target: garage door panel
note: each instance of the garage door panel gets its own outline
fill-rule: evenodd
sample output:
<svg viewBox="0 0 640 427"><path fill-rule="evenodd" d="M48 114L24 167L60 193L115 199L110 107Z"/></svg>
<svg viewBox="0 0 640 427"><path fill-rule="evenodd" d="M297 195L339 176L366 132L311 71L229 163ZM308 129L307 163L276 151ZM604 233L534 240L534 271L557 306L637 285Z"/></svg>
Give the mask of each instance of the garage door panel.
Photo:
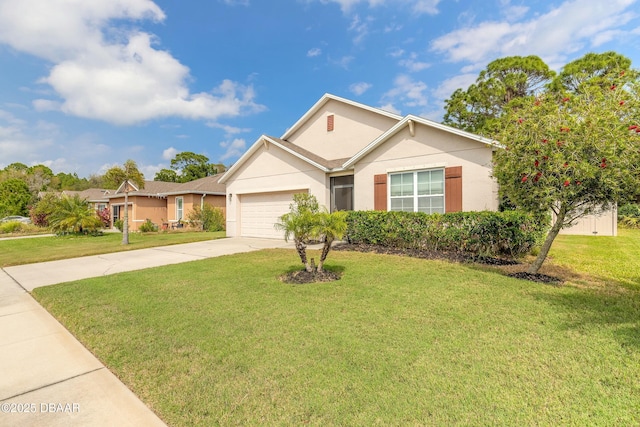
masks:
<svg viewBox="0 0 640 427"><path fill-rule="evenodd" d="M274 225L279 221L279 217L288 212L289 212L289 207L293 200L293 195L297 193L308 192L305 190L282 192L245 194L240 197L241 236L246 237L277 238L281 239L285 236L282 231L275 230Z"/></svg>

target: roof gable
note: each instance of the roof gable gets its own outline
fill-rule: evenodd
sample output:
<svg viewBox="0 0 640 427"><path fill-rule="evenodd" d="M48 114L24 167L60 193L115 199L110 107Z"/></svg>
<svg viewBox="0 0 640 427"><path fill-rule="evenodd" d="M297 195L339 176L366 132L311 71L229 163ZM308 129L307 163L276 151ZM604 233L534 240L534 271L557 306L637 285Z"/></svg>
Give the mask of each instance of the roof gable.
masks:
<svg viewBox="0 0 640 427"><path fill-rule="evenodd" d="M332 100L364 110L397 120L401 120L402 116L380 109L369 106L330 94L326 93L290 128L281 136L281 139L286 140L292 136L296 132L314 115L324 107L328 102Z"/></svg>
<svg viewBox="0 0 640 427"><path fill-rule="evenodd" d="M360 160L376 148L384 143L401 130L408 126L413 133L413 127L417 124L422 125L460 136L487 146L495 147L499 147L498 142L487 138L439 123L427 119L412 115L407 115L399 122L356 154L341 166L345 169L350 169Z"/></svg>

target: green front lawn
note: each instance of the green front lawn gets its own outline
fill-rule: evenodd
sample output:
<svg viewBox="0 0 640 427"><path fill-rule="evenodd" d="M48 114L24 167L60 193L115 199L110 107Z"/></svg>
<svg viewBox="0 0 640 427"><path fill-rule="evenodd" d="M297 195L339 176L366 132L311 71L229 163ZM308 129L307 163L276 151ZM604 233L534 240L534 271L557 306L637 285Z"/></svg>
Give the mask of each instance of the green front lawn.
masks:
<svg viewBox="0 0 640 427"><path fill-rule="evenodd" d="M224 237L224 232L207 233L203 232L172 232L167 233L130 233L129 238L130 245L122 245L122 233L106 233L101 236L78 236L40 237L0 240L0 267L41 262L122 251L216 239Z"/></svg>
<svg viewBox="0 0 640 427"><path fill-rule="evenodd" d="M640 286L629 285L625 274L620 283L556 287L512 279L496 273L462 265L384 255L331 252L329 267L343 272L342 281L309 285L285 285L276 278L288 269L297 268L294 250L268 250L121 274L37 289L33 295L67 327L169 425L477 425L640 425ZM634 244L616 249L640 256ZM556 249L553 256L560 262L564 250ZM563 244L573 245L571 236L562 236ZM596 247L605 241L594 239Z"/></svg>
<svg viewBox="0 0 640 427"><path fill-rule="evenodd" d="M613 281L632 286L636 289L640 286L640 229L618 229L618 237L566 236L561 236L554 242L550 254L553 264L563 266L585 275L587 279L595 279L606 282Z"/></svg>

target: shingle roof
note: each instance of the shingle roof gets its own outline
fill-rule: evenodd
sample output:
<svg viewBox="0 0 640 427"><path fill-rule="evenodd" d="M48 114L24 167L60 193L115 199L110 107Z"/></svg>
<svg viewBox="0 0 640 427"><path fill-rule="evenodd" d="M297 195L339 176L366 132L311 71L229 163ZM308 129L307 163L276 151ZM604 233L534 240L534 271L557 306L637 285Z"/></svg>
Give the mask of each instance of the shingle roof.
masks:
<svg viewBox="0 0 640 427"><path fill-rule="evenodd" d="M222 174L218 174L184 183L180 183L157 181L145 181L145 186L137 191L130 191L128 196L142 196L165 197L168 195L196 193L197 194L225 194L226 190L226 185L217 183ZM117 193L115 192L109 197L122 197L122 192Z"/></svg>
<svg viewBox="0 0 640 427"><path fill-rule="evenodd" d="M112 193L116 190L110 190L94 188L84 190L80 191L68 190L63 190L59 195L66 195L71 196L78 195L82 199L87 200L91 202L107 201L109 193Z"/></svg>

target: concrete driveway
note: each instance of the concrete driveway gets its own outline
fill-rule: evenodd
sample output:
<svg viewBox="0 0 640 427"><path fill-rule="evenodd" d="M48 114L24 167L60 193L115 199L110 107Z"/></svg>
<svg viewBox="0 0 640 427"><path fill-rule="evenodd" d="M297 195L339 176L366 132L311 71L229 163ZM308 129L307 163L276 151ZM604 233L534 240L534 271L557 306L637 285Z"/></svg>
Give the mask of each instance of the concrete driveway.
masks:
<svg viewBox="0 0 640 427"><path fill-rule="evenodd" d="M277 240L237 238L230 238L55 261L0 269L0 426L161 426L165 424L54 318L27 293L37 287L87 278L231 254L278 247L293 248L292 244Z"/></svg>

